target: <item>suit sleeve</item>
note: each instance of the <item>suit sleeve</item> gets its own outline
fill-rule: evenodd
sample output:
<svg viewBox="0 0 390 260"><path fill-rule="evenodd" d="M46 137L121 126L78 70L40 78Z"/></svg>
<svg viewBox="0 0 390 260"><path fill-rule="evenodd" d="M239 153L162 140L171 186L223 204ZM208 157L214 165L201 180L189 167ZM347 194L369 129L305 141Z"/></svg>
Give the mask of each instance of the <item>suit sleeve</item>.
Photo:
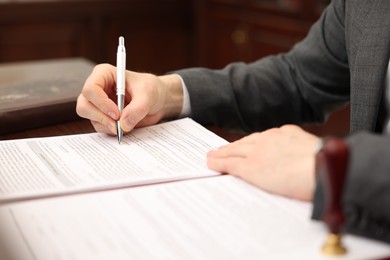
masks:
<svg viewBox="0 0 390 260"><path fill-rule="evenodd" d="M346 140L349 146L350 154L347 178L344 189L343 198L343 208L346 220L345 231L355 234L385 241L390 243L390 140L389 136L382 135L365 132L361 132L350 136ZM325 196L323 183L319 181L315 196L313 214L313 219L321 219L324 209Z"/></svg>
<svg viewBox="0 0 390 260"><path fill-rule="evenodd" d="M338 0L332 2L319 19L312 27L304 40L294 46L290 52L273 56L269 56L251 63L233 63L220 70L212 70L204 68L195 68L176 71L184 80L189 92L191 104L192 117L203 124L211 124L228 128L239 128L248 131L257 131L289 123L300 124L304 122L323 122L330 111L343 104L349 100L349 71L345 43L343 2Z"/></svg>

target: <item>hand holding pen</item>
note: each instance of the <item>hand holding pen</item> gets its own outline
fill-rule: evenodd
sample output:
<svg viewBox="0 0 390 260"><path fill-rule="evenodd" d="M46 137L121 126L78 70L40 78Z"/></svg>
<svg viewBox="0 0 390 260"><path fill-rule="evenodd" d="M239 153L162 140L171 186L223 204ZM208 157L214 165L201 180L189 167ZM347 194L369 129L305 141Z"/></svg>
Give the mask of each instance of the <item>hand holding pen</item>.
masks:
<svg viewBox="0 0 390 260"><path fill-rule="evenodd" d="M132 71L126 71L126 51L124 45L124 39L120 36L119 41L116 67L109 64L97 64L87 79L79 96L77 102L76 111L79 116L90 120L95 130L100 132L118 136L118 142L120 143L125 132L130 132L136 127L148 126L159 122L163 119L177 118L182 110L183 98L183 94L181 80L176 74L159 76L148 73L140 73ZM130 104L125 104L127 94ZM117 95L117 101L114 100Z"/></svg>
<svg viewBox="0 0 390 260"><path fill-rule="evenodd" d="M125 89L125 81L126 59L126 52L124 44L124 37L120 36L122 37L119 37L119 43L117 51L117 69L116 86L117 104L121 115L124 107ZM118 141L120 145L123 136L123 132L120 125L120 121L119 119L116 123Z"/></svg>

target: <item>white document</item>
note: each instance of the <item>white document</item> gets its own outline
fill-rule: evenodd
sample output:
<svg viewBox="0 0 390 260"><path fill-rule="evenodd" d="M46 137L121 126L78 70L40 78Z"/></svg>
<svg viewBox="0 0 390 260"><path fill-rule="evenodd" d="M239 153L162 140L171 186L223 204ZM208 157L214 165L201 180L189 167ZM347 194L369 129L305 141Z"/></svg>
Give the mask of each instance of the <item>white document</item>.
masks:
<svg viewBox="0 0 390 260"><path fill-rule="evenodd" d="M24 139L0 142L0 202L57 194L113 188L138 185L173 180L215 175L219 174L208 169L206 163L206 152L227 143L226 141L192 120L187 118L135 130L124 137L120 146L116 137L96 133L44 138Z"/></svg>
<svg viewBox="0 0 390 260"><path fill-rule="evenodd" d="M326 237L324 225L310 220L311 204L292 200L270 194L232 176L217 176L212 177L110 191L82 194L25 202L6 204L0 208L0 232L6 238L3 245L13 259L36 260L70 259L74 260L123 259L251 259L376 259L390 255L390 245L352 236L345 236L344 242L348 249L348 254L342 257L331 258L322 255L320 249Z"/></svg>

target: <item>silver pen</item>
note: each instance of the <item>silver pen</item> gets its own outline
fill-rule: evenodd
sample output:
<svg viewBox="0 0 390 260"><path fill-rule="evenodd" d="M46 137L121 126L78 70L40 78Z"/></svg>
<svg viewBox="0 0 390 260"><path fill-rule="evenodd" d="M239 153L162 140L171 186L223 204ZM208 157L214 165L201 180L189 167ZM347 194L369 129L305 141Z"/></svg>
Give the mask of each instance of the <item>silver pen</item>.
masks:
<svg viewBox="0 0 390 260"><path fill-rule="evenodd" d="M117 69L116 88L117 100L117 104L121 115L124 107L125 89L125 81L126 59L126 52L124 44L124 37L120 36L122 37L119 37L119 43L117 51L117 63L116 65ZM120 120L118 120L117 123L117 131L118 143L120 144L123 136L123 132L120 125Z"/></svg>

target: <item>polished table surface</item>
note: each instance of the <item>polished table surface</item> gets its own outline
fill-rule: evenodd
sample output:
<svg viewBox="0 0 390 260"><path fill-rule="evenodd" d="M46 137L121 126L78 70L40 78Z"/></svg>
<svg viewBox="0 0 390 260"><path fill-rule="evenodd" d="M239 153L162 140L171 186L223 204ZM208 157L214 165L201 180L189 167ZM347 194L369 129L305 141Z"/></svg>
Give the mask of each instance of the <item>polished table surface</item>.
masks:
<svg viewBox="0 0 390 260"><path fill-rule="evenodd" d="M6 140L26 138L44 137L53 136L67 135L74 134L89 133L95 131L93 127L89 121L84 119L79 119L81 120L77 120L59 124L33 129L2 135L0 136L0 140Z"/></svg>
<svg viewBox="0 0 390 260"><path fill-rule="evenodd" d="M51 136L56 136L87 133L90 133L95 131L92 125L89 120L83 119L73 121L44 127L28 130L18 132L4 135L0 135L0 140L8 140L26 138L46 137ZM212 127L206 127L213 132L231 142L237 140L244 135L241 134L230 132L220 128L211 126Z"/></svg>

